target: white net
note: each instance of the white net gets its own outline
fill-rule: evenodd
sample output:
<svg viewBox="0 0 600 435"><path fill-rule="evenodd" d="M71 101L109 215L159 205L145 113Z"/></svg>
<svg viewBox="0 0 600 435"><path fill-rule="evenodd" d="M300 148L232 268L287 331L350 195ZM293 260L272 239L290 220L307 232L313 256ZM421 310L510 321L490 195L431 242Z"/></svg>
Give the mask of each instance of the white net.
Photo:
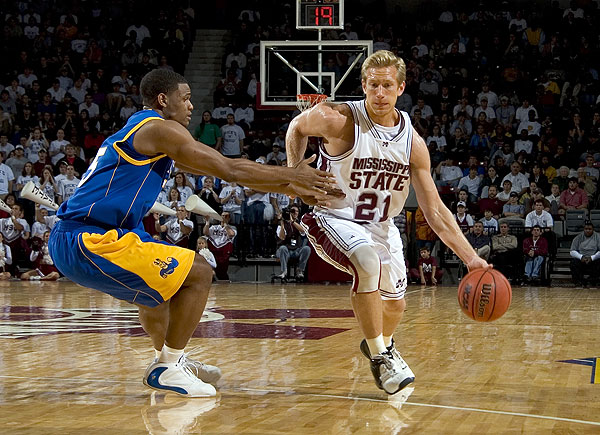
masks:
<svg viewBox="0 0 600 435"><path fill-rule="evenodd" d="M297 100L296 104L299 110L304 111L323 101L327 100L327 95L323 94L297 94Z"/></svg>

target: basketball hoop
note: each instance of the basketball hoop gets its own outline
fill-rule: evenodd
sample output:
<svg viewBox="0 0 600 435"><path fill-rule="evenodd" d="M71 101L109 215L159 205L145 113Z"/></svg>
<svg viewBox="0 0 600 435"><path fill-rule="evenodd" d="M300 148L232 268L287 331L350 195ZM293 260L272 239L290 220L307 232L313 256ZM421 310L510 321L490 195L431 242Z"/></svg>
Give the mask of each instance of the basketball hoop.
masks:
<svg viewBox="0 0 600 435"><path fill-rule="evenodd" d="M296 105L300 111L304 111L327 99L327 95L323 94L297 94L297 100Z"/></svg>

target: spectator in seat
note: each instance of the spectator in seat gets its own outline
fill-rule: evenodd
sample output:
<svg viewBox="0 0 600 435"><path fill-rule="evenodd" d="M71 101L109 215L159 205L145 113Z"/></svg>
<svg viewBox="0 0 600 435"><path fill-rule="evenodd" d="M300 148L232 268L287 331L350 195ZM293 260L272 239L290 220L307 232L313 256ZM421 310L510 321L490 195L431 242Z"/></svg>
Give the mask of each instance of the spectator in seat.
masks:
<svg viewBox="0 0 600 435"><path fill-rule="evenodd" d="M311 252L310 247L303 244L302 235L305 231L299 223L299 207L293 206L286 210L282 210L282 217L277 228L278 246L276 253L276 257L280 259L280 263L281 273L277 276L282 279L287 278L289 260L295 259L299 260L295 279L300 280L304 279L304 271Z"/></svg>
<svg viewBox="0 0 600 435"><path fill-rule="evenodd" d="M205 258L208 264L212 267L213 271L213 280L216 276L214 270L217 266L216 260L212 252L208 248L208 239L205 235L198 238L197 243L196 252Z"/></svg>
<svg viewBox="0 0 600 435"><path fill-rule="evenodd" d="M464 234L468 234L473 226L474 224L473 220L471 216L465 212L466 210L466 203L463 201L459 201L457 204L457 211L455 215L455 218L459 226Z"/></svg>
<svg viewBox="0 0 600 435"><path fill-rule="evenodd" d="M534 201L534 210L527 214L525 221L525 230L530 231L536 225L540 227L545 231L552 231L554 223L553 219L550 213L544 210L544 203L541 198Z"/></svg>
<svg viewBox="0 0 600 435"><path fill-rule="evenodd" d="M524 239L523 244L523 252L525 255L525 274L524 278L525 282L535 284L539 283L541 267L545 258L548 254L548 244L546 239L541 236L542 230L539 225L533 225L531 232L531 237Z"/></svg>
<svg viewBox="0 0 600 435"><path fill-rule="evenodd" d="M161 233L166 232L166 238L171 244L185 248L189 248L189 234L194 230L194 225L192 221L188 219L188 213L184 206L178 206L176 212L176 216L168 219L164 225L157 224L155 229ZM154 217L156 222L159 222L157 213Z"/></svg>
<svg viewBox="0 0 600 435"><path fill-rule="evenodd" d="M220 149L222 145L222 140L221 129L217 125L212 122L212 114L208 111L204 111L202 117L202 122L198 125L194 131L193 135L196 140L206 145L216 149Z"/></svg>
<svg viewBox="0 0 600 435"><path fill-rule="evenodd" d="M12 254L10 246L4 243L4 237L0 231L0 280L7 280L11 278L12 262Z"/></svg>
<svg viewBox="0 0 600 435"><path fill-rule="evenodd" d="M489 257L491 250L491 242L490 237L484 234L484 226L482 222L475 222L473 225L473 231L467 234L466 237L471 245L482 259L487 260Z"/></svg>
<svg viewBox="0 0 600 435"><path fill-rule="evenodd" d="M234 118L234 114L227 114L227 124L221 127L222 141L222 146L219 150L225 157L234 158L238 158L241 156L244 146L245 133L241 127L235 124Z"/></svg>
<svg viewBox="0 0 600 435"><path fill-rule="evenodd" d="M224 125L227 121L227 115L234 115L234 111L226 102L225 98L219 98L219 104L213 109L212 114L212 118L215 123L219 126Z"/></svg>
<svg viewBox="0 0 600 435"><path fill-rule="evenodd" d="M584 226L584 230L573 239L570 250L571 262L570 266L573 280L576 285L586 285L587 283L584 278L585 275L590 275L591 284L598 285L600 276L600 243L600 234L595 232L593 224L588 220Z"/></svg>
<svg viewBox="0 0 600 435"><path fill-rule="evenodd" d="M48 251L48 241L50 233L51 232L47 231L43 235L42 240L38 239L32 241L30 260L34 268L25 272L20 276L21 280L35 280L54 281L61 277L57 269L54 265L53 261Z"/></svg>
<svg viewBox="0 0 600 435"><path fill-rule="evenodd" d="M493 211L489 208L483 209L484 213L484 217L479 220L483 225L483 233L489 237L491 237L499 231L498 223L497 219L493 215Z"/></svg>
<svg viewBox="0 0 600 435"><path fill-rule="evenodd" d="M583 189L587 195L588 199L588 203L594 199L597 188L596 181L594 180L588 175L585 167L579 167L577 170L578 181L579 187Z"/></svg>
<svg viewBox="0 0 600 435"><path fill-rule="evenodd" d="M521 164L515 160L511 165L511 172L504 177L503 181L507 180L511 181L512 185L511 192L515 192L519 194L519 196L526 192L526 191L529 186L529 181L527 177L521 172Z"/></svg>
<svg viewBox="0 0 600 435"><path fill-rule="evenodd" d="M241 207L244 197L244 189L235 182L231 182L224 186L219 195L219 199L222 206L223 210L230 213L230 222L234 225L238 225L242 222Z"/></svg>
<svg viewBox="0 0 600 435"><path fill-rule="evenodd" d="M511 192L509 197L509 201L503 206L503 217L499 220L500 223L507 220L511 220L515 221L524 222L524 206L518 203L519 195L515 192Z"/></svg>
<svg viewBox="0 0 600 435"><path fill-rule="evenodd" d="M562 215L566 214L566 210L585 210L587 215L588 197L584 190L579 187L577 178L573 177L569 178L568 189L562 192L560 196L559 208L558 213Z"/></svg>
<svg viewBox="0 0 600 435"><path fill-rule="evenodd" d="M237 229L229 225L230 213L225 211L221 213L222 220L219 224L210 225L210 221L208 218L203 229L203 234L208 237L208 248L214 255L217 264L215 270L216 275L218 280L229 280L228 273L229 259L233 250L233 241L237 234Z"/></svg>
<svg viewBox="0 0 600 435"><path fill-rule="evenodd" d="M448 186L453 188L457 187L459 182L463 176L461 169L456 165L454 163L453 159L450 158L446 160L439 163L435 170L436 174L438 175L439 179L435 181L436 185L440 187Z"/></svg>
<svg viewBox="0 0 600 435"><path fill-rule="evenodd" d="M478 209L484 211L489 209L492 213L492 217L497 220L502 214L504 202L500 200L497 196L498 187L495 185L490 185L488 189L488 193L487 198L483 198L478 201Z"/></svg>
<svg viewBox="0 0 600 435"><path fill-rule="evenodd" d="M437 261L434 257L430 255L430 249L426 246L420 248L420 257L417 264L417 268L410 269L410 278L413 280L420 280L421 285L436 285L442 280L443 274L443 270L438 267Z"/></svg>
<svg viewBox="0 0 600 435"><path fill-rule="evenodd" d="M30 227L28 223L23 217L23 208L19 203L12 205L12 212L11 216L0 220L0 229L6 244L10 247L13 260L12 267L15 271L17 266L26 267L29 263L29 248L27 241L30 235Z"/></svg>
<svg viewBox="0 0 600 435"><path fill-rule="evenodd" d="M491 260L496 268L508 278L514 279L515 277L514 270L515 260L520 257L518 250L518 242L516 236L509 234L509 227L508 223L500 223L500 233L492 236L492 250L493 254Z"/></svg>
<svg viewBox="0 0 600 435"><path fill-rule="evenodd" d="M10 166L3 163L3 156L0 152L0 199L4 200L9 193L12 193L13 189L13 184L15 180L14 174Z"/></svg>
<svg viewBox="0 0 600 435"><path fill-rule="evenodd" d="M478 175L478 167L474 165L470 167L468 175L461 178L458 184L458 189L467 189L469 196L469 202L477 202L479 189L481 183L481 179Z"/></svg>

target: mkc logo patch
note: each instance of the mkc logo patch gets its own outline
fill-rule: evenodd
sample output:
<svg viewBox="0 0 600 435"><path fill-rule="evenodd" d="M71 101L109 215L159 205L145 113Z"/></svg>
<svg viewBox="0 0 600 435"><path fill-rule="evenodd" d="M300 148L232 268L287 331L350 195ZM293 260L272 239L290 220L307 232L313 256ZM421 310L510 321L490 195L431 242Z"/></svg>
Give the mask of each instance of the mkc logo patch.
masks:
<svg viewBox="0 0 600 435"><path fill-rule="evenodd" d="M576 364L587 366L591 366L592 370L591 371L591 379L590 383L595 384L600 384L600 357L592 357L588 358L584 358L567 360L561 360L557 362Z"/></svg>
<svg viewBox="0 0 600 435"><path fill-rule="evenodd" d="M158 258L154 260L153 264L161 268L160 272L160 276L165 280L169 275L173 273L176 268L180 264L175 258L171 257L167 257L166 261L160 260Z"/></svg>

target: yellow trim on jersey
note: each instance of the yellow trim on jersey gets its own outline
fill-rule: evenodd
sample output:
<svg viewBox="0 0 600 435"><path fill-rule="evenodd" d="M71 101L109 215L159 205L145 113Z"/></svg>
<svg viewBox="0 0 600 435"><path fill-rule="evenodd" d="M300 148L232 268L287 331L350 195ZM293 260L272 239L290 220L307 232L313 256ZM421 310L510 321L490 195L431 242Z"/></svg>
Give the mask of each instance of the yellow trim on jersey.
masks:
<svg viewBox="0 0 600 435"><path fill-rule="evenodd" d="M138 166L143 166L158 160L166 156L166 154L162 154L145 160L137 160L126 154L117 144L125 142L130 136L146 123L152 120L164 120L163 118L157 117L149 117L144 119L133 127L126 135L122 140L114 142L112 146L119 155L124 159L131 164Z"/></svg>
<svg viewBox="0 0 600 435"><path fill-rule="evenodd" d="M89 233L82 233L81 239L85 247L91 252L101 257L115 265L138 276L151 288L159 292L165 301L171 298L178 290L185 280L193 264L195 255L194 251L175 246L151 242L143 242L138 235L132 232L128 232L120 238L116 230L110 230L103 234ZM168 263L170 258L176 259L178 264L170 274L161 277L160 273L163 268L160 263Z"/></svg>

